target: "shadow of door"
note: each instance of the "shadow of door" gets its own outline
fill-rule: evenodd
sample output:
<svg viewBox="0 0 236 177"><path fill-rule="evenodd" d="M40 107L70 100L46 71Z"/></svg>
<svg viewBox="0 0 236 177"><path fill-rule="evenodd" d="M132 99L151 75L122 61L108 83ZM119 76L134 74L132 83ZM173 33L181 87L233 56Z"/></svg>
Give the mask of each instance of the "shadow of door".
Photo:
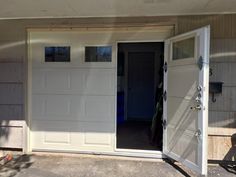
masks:
<svg viewBox="0 0 236 177"><path fill-rule="evenodd" d="M222 167L229 172L236 175L236 134L233 134L231 137L231 142L232 146L228 152L225 156L222 162L220 162L220 166Z"/></svg>

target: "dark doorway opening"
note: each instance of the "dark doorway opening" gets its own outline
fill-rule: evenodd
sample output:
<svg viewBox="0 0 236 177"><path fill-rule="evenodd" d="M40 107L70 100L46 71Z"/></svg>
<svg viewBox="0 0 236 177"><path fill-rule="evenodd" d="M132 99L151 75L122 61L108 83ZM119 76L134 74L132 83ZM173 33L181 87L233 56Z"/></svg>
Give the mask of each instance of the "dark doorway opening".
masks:
<svg viewBox="0 0 236 177"><path fill-rule="evenodd" d="M117 148L124 149L149 150L161 150L162 146L162 106L163 74L162 65L163 67L164 42L142 42L138 43L118 43L118 56L117 89Z"/></svg>

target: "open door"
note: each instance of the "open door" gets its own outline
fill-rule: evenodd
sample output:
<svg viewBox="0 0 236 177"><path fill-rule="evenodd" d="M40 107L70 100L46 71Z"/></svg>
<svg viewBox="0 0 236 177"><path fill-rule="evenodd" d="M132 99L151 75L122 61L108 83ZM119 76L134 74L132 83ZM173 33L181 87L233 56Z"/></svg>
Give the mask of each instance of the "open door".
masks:
<svg viewBox="0 0 236 177"><path fill-rule="evenodd" d="M163 124L163 153L168 157L180 162L193 170L194 170L203 175L207 175L207 138L208 136L207 132L208 126L208 95L209 73L209 51L210 31L210 27L208 26L184 34L173 37L165 41L165 54L164 77L164 93L163 97L164 101Z"/></svg>

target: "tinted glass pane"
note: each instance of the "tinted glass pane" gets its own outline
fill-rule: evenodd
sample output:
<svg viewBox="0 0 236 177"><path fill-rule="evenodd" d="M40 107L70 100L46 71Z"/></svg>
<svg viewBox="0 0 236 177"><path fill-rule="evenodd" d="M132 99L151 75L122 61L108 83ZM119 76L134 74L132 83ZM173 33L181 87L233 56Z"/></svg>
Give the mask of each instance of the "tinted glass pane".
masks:
<svg viewBox="0 0 236 177"><path fill-rule="evenodd" d="M193 37L191 38L176 42L173 43L173 60L176 60L186 58L193 58L194 56L194 50L195 38Z"/></svg>
<svg viewBox="0 0 236 177"><path fill-rule="evenodd" d="M85 61L88 62L111 62L112 54L112 47L110 46L101 46L97 47L85 47Z"/></svg>
<svg viewBox="0 0 236 177"><path fill-rule="evenodd" d="M45 62L70 62L70 47L45 47Z"/></svg>

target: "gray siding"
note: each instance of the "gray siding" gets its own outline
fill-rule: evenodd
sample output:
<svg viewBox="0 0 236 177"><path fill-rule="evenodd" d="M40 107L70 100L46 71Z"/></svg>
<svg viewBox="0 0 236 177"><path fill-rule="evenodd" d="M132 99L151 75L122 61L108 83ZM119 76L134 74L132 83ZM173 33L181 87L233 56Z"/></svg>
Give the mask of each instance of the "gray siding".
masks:
<svg viewBox="0 0 236 177"><path fill-rule="evenodd" d="M211 16L184 16L178 18L178 33L182 33L206 25L211 25L211 38L210 61L210 66L213 70L213 74L210 78L210 81L219 81L224 82L223 87L223 93L215 96L217 101L214 103L209 99L209 127L215 127L236 128L236 15L213 15Z"/></svg>
<svg viewBox="0 0 236 177"><path fill-rule="evenodd" d="M25 39L26 34L24 29L21 25L7 22L8 21L2 21L0 24L0 128L0 141L1 147L22 148L23 144L23 140L24 112L25 98L24 100L25 80L25 75L24 77L25 69L24 62L26 54L25 49L26 37Z"/></svg>

